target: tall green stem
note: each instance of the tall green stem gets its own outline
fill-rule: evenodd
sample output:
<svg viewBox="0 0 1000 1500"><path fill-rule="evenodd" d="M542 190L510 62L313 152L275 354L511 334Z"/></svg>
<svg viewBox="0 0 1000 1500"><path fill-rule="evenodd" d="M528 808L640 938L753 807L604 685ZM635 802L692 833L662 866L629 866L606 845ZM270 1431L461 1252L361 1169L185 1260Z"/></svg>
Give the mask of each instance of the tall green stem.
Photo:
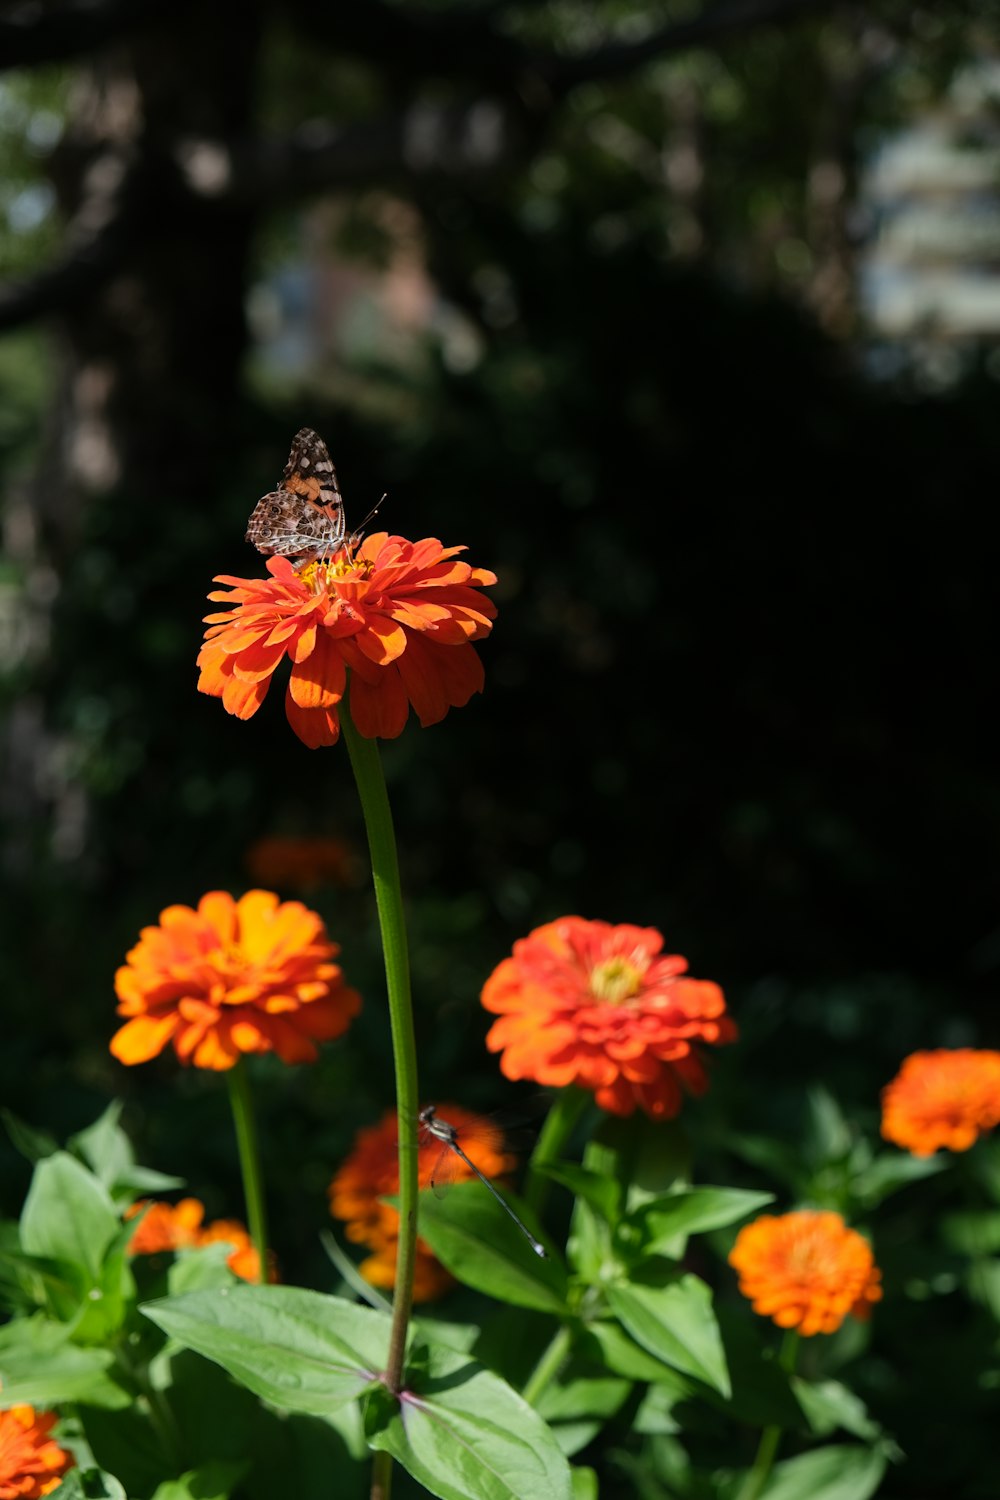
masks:
<svg viewBox="0 0 1000 1500"><path fill-rule="evenodd" d="M772 1425L763 1430L754 1462L738 1495L737 1500L758 1500L771 1472L780 1442L783 1430L780 1425ZM779 1357L779 1362L789 1377L794 1373L800 1337L796 1330L791 1329L786 1332Z"/></svg>
<svg viewBox="0 0 1000 1500"><path fill-rule="evenodd" d="M564 1325L559 1328L540 1358L534 1370L524 1386L521 1393L524 1400L534 1406L569 1355L572 1342L572 1335L568 1326Z"/></svg>
<svg viewBox="0 0 1000 1500"><path fill-rule="evenodd" d="M384 1378L388 1389L396 1394L401 1389L408 1327L412 1309L417 1217L418 1177L418 1082L406 931L392 818L377 745L357 733L346 706L342 704L340 718L362 806L368 838L386 974L397 1100L399 1169L399 1236L390 1346ZM383 1487L377 1492L387 1496L387 1465L380 1465L376 1458L376 1477L383 1472Z"/></svg>
<svg viewBox="0 0 1000 1500"><path fill-rule="evenodd" d="M265 1200L250 1085L245 1062L242 1057L227 1073L230 1102L235 1127L249 1230L258 1258L258 1282L267 1282L268 1235Z"/></svg>
<svg viewBox="0 0 1000 1500"><path fill-rule="evenodd" d="M539 1169L547 1163L558 1160L580 1116L592 1097L585 1091L571 1086L563 1089L557 1094L540 1133L529 1163L524 1186L524 1197L529 1206L540 1216L551 1182Z"/></svg>

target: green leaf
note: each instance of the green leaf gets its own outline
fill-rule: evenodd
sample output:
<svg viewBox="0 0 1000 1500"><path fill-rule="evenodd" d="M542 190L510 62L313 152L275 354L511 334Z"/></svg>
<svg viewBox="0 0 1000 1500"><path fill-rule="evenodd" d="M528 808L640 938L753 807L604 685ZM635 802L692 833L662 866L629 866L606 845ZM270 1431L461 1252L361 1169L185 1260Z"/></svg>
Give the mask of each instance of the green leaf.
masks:
<svg viewBox="0 0 1000 1500"><path fill-rule="evenodd" d="M7 1108L2 1108L0 1112L7 1133L16 1150L33 1164L58 1151L58 1142L48 1132L32 1126L23 1121Z"/></svg>
<svg viewBox="0 0 1000 1500"><path fill-rule="evenodd" d="M798 1377L792 1377L791 1386L812 1430L819 1436L824 1437L840 1428L861 1439L871 1441L880 1436L882 1428L869 1417L864 1403L842 1383L835 1381L810 1382Z"/></svg>
<svg viewBox="0 0 1000 1500"><path fill-rule="evenodd" d="M621 1202L621 1185L612 1178L571 1163L541 1162L538 1167L539 1172L567 1188L577 1197L583 1199L608 1223L615 1224L620 1216Z"/></svg>
<svg viewBox="0 0 1000 1500"><path fill-rule="evenodd" d="M558 1314L566 1312L567 1272L553 1252L546 1260L536 1255L517 1229L478 1182L456 1183L443 1201L421 1193L418 1215L418 1231L449 1271L460 1281L490 1296L515 1305ZM530 1229L536 1230L529 1213L524 1209ZM524 1206L512 1199L516 1211L520 1214Z"/></svg>
<svg viewBox="0 0 1000 1500"><path fill-rule="evenodd" d="M589 1324L579 1346L586 1351L590 1339L594 1340L607 1367L631 1380L663 1384L679 1399L688 1398L697 1388L689 1378L649 1353L632 1340L618 1322L600 1321Z"/></svg>
<svg viewBox="0 0 1000 1500"><path fill-rule="evenodd" d="M635 1340L666 1363L703 1381L726 1397L730 1395L730 1381L718 1326L713 1312L711 1292L701 1278L685 1273L658 1286L635 1282L612 1284L606 1289L609 1306Z"/></svg>
<svg viewBox="0 0 1000 1500"><path fill-rule="evenodd" d="M574 1374L572 1364L568 1372L561 1372L558 1381L550 1382L535 1405L539 1415L548 1422L562 1422L586 1418L608 1419L618 1411L626 1399L632 1387L632 1382L626 1379L605 1374L601 1375Z"/></svg>
<svg viewBox="0 0 1000 1500"><path fill-rule="evenodd" d="M886 1455L881 1449L854 1445L837 1445L814 1450L777 1465L761 1494L761 1500L868 1500L877 1490L887 1465Z"/></svg>
<svg viewBox="0 0 1000 1500"><path fill-rule="evenodd" d="M152 1500L228 1500L232 1490L247 1470L247 1463L215 1462L190 1470L178 1478L165 1481L159 1485L153 1493Z"/></svg>
<svg viewBox="0 0 1000 1500"><path fill-rule="evenodd" d="M68 1402L81 1402L110 1409L127 1407L135 1397L110 1376L115 1359L110 1350L80 1347L70 1341L70 1330L63 1324L39 1317L17 1320L0 1329L0 1387L5 1405L22 1403L45 1408Z"/></svg>
<svg viewBox="0 0 1000 1500"><path fill-rule="evenodd" d="M368 1400L366 1430L370 1446L388 1451L415 1479L440 1500L571 1500L570 1468L549 1429L533 1409L504 1381L450 1350L426 1345L417 1366L407 1373L407 1388L397 1401L383 1390Z"/></svg>
<svg viewBox="0 0 1000 1500"><path fill-rule="evenodd" d="M175 1257L167 1273L167 1290L171 1299L193 1292L237 1285L238 1279L229 1267L227 1261L231 1252L228 1243L214 1242L199 1248L186 1249L175 1253Z"/></svg>
<svg viewBox="0 0 1000 1500"><path fill-rule="evenodd" d="M947 1153L922 1158L899 1152L886 1152L877 1156L865 1167L854 1175L851 1185L854 1202L869 1208L877 1207L888 1196L911 1183L942 1172L950 1165L950 1159Z"/></svg>
<svg viewBox="0 0 1000 1500"><path fill-rule="evenodd" d="M57 1489L51 1492L50 1500L127 1500L126 1491L115 1477L95 1466L71 1469Z"/></svg>
<svg viewBox="0 0 1000 1500"><path fill-rule="evenodd" d="M83 1159L116 1200L127 1201L140 1194L159 1194L184 1186L183 1179L142 1167L136 1164L131 1143L118 1123L123 1106L122 1101L114 1100L95 1123L70 1138L67 1148Z"/></svg>
<svg viewBox="0 0 1000 1500"><path fill-rule="evenodd" d="M630 1211L647 1201L662 1196L673 1186L687 1182L690 1165L690 1148L681 1126L675 1121L655 1122L638 1112L627 1119L611 1118L605 1120L586 1147L583 1166L596 1174L611 1177L624 1187L626 1207Z"/></svg>
<svg viewBox="0 0 1000 1500"><path fill-rule="evenodd" d="M140 1310L171 1337L217 1363L249 1389L284 1410L323 1415L377 1386L387 1353L391 1319L381 1312L318 1293L290 1287L236 1285L143 1304Z"/></svg>
<svg viewBox="0 0 1000 1500"><path fill-rule="evenodd" d="M573 1500L598 1500L599 1491L598 1486L598 1476L594 1469L585 1466L573 1467L571 1473Z"/></svg>
<svg viewBox="0 0 1000 1500"><path fill-rule="evenodd" d="M747 1217L774 1201L774 1194L762 1192L706 1186L682 1190L669 1195L651 1200L629 1215L622 1225L623 1232L627 1226L638 1233L643 1254L683 1255L683 1241L687 1236L727 1226Z"/></svg>
<svg viewBox="0 0 1000 1500"><path fill-rule="evenodd" d="M98 1284L105 1254L120 1230L120 1221L107 1190L75 1157L60 1151L42 1160L36 1167L25 1203L20 1223L22 1247L27 1253L64 1261L84 1269L92 1284Z"/></svg>
<svg viewBox="0 0 1000 1500"><path fill-rule="evenodd" d="M996 1210L951 1212L943 1216L940 1222L942 1239L947 1246L963 1255L975 1257L995 1255L1000 1249L1000 1211Z"/></svg>

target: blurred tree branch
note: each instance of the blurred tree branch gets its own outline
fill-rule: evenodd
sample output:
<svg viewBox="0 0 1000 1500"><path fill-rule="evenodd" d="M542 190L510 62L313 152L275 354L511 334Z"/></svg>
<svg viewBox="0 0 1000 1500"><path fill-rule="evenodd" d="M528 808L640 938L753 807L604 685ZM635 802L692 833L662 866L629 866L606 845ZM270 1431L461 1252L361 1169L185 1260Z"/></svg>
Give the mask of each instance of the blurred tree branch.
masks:
<svg viewBox="0 0 1000 1500"><path fill-rule="evenodd" d="M369 0L365 5L332 10L317 0L294 0L295 19L310 39L378 61L401 74L471 75L495 87L493 95L462 103L414 102L394 115L361 124L309 123L290 135L255 142L189 137L176 142L173 161L179 175L173 211L182 213L185 196L193 204L220 203L255 209L284 198L400 177L463 176L485 173L514 158L563 96L584 83L621 76L665 55L704 45L717 45L738 32L770 24L787 24L831 6L835 0L726 0L687 20L662 27L635 42L610 44L573 57L535 51L499 31L495 23L506 7L495 3L474 12L442 15ZM0 66L80 56L162 18L161 0L77 0L60 6L24 5L0 20ZM77 304L115 272L142 229L125 224L121 202L114 217L61 262L0 291L0 329L11 328Z"/></svg>

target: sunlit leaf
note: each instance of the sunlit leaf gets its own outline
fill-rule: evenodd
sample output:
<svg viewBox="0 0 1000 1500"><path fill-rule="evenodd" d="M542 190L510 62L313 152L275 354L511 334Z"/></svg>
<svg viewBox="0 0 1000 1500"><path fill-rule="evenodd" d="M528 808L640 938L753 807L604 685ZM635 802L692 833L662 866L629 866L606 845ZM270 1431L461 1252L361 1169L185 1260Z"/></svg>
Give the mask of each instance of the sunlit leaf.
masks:
<svg viewBox="0 0 1000 1500"><path fill-rule="evenodd" d="M718 1326L713 1312L711 1292L705 1283L694 1275L684 1274L658 1286L637 1282L613 1284L606 1289L610 1307L635 1340L666 1363L703 1381L725 1396L730 1395L730 1381Z"/></svg>
<svg viewBox="0 0 1000 1500"><path fill-rule="evenodd" d="M820 1448L777 1464L759 1500L867 1500L876 1493L887 1465L887 1456L880 1448L844 1445Z"/></svg>
<svg viewBox="0 0 1000 1500"><path fill-rule="evenodd" d="M564 1311L567 1286L565 1271L553 1248L547 1260L540 1258L479 1182L456 1183L442 1201L427 1192L421 1195L418 1219L419 1232L449 1271L460 1281L500 1300L538 1310L559 1313ZM519 1214L528 1210L512 1196L511 1202Z"/></svg>
<svg viewBox="0 0 1000 1500"><path fill-rule="evenodd" d="M365 1428L370 1446L387 1450L427 1491L443 1500L571 1500L570 1468L549 1428L526 1402L503 1380L450 1350L428 1345L418 1366L407 1377L407 1389L398 1402L381 1390L368 1401Z"/></svg>
<svg viewBox="0 0 1000 1500"><path fill-rule="evenodd" d="M60 1151L39 1162L35 1169L20 1221L22 1247L27 1253L80 1265L96 1285L104 1256L120 1229L120 1221L106 1188L75 1157Z"/></svg>
<svg viewBox="0 0 1000 1500"><path fill-rule="evenodd" d="M388 1349L391 1319L381 1312L315 1292L290 1287L237 1285L144 1303L140 1310L171 1337L222 1366L245 1386L282 1409L323 1415L375 1386Z"/></svg>

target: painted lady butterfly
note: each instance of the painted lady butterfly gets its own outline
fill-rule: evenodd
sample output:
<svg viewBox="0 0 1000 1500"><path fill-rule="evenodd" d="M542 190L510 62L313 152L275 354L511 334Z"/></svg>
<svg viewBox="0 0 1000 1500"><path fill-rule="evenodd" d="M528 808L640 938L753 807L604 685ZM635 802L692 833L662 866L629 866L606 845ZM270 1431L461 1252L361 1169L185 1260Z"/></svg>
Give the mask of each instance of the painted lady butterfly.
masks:
<svg viewBox="0 0 1000 1500"><path fill-rule="evenodd" d="M352 546L358 539L358 535L347 535L343 501L334 467L325 444L315 431L304 427L295 435L280 487L259 500L248 521L246 540L264 555L302 557L303 562L319 556L330 557L345 545Z"/></svg>

